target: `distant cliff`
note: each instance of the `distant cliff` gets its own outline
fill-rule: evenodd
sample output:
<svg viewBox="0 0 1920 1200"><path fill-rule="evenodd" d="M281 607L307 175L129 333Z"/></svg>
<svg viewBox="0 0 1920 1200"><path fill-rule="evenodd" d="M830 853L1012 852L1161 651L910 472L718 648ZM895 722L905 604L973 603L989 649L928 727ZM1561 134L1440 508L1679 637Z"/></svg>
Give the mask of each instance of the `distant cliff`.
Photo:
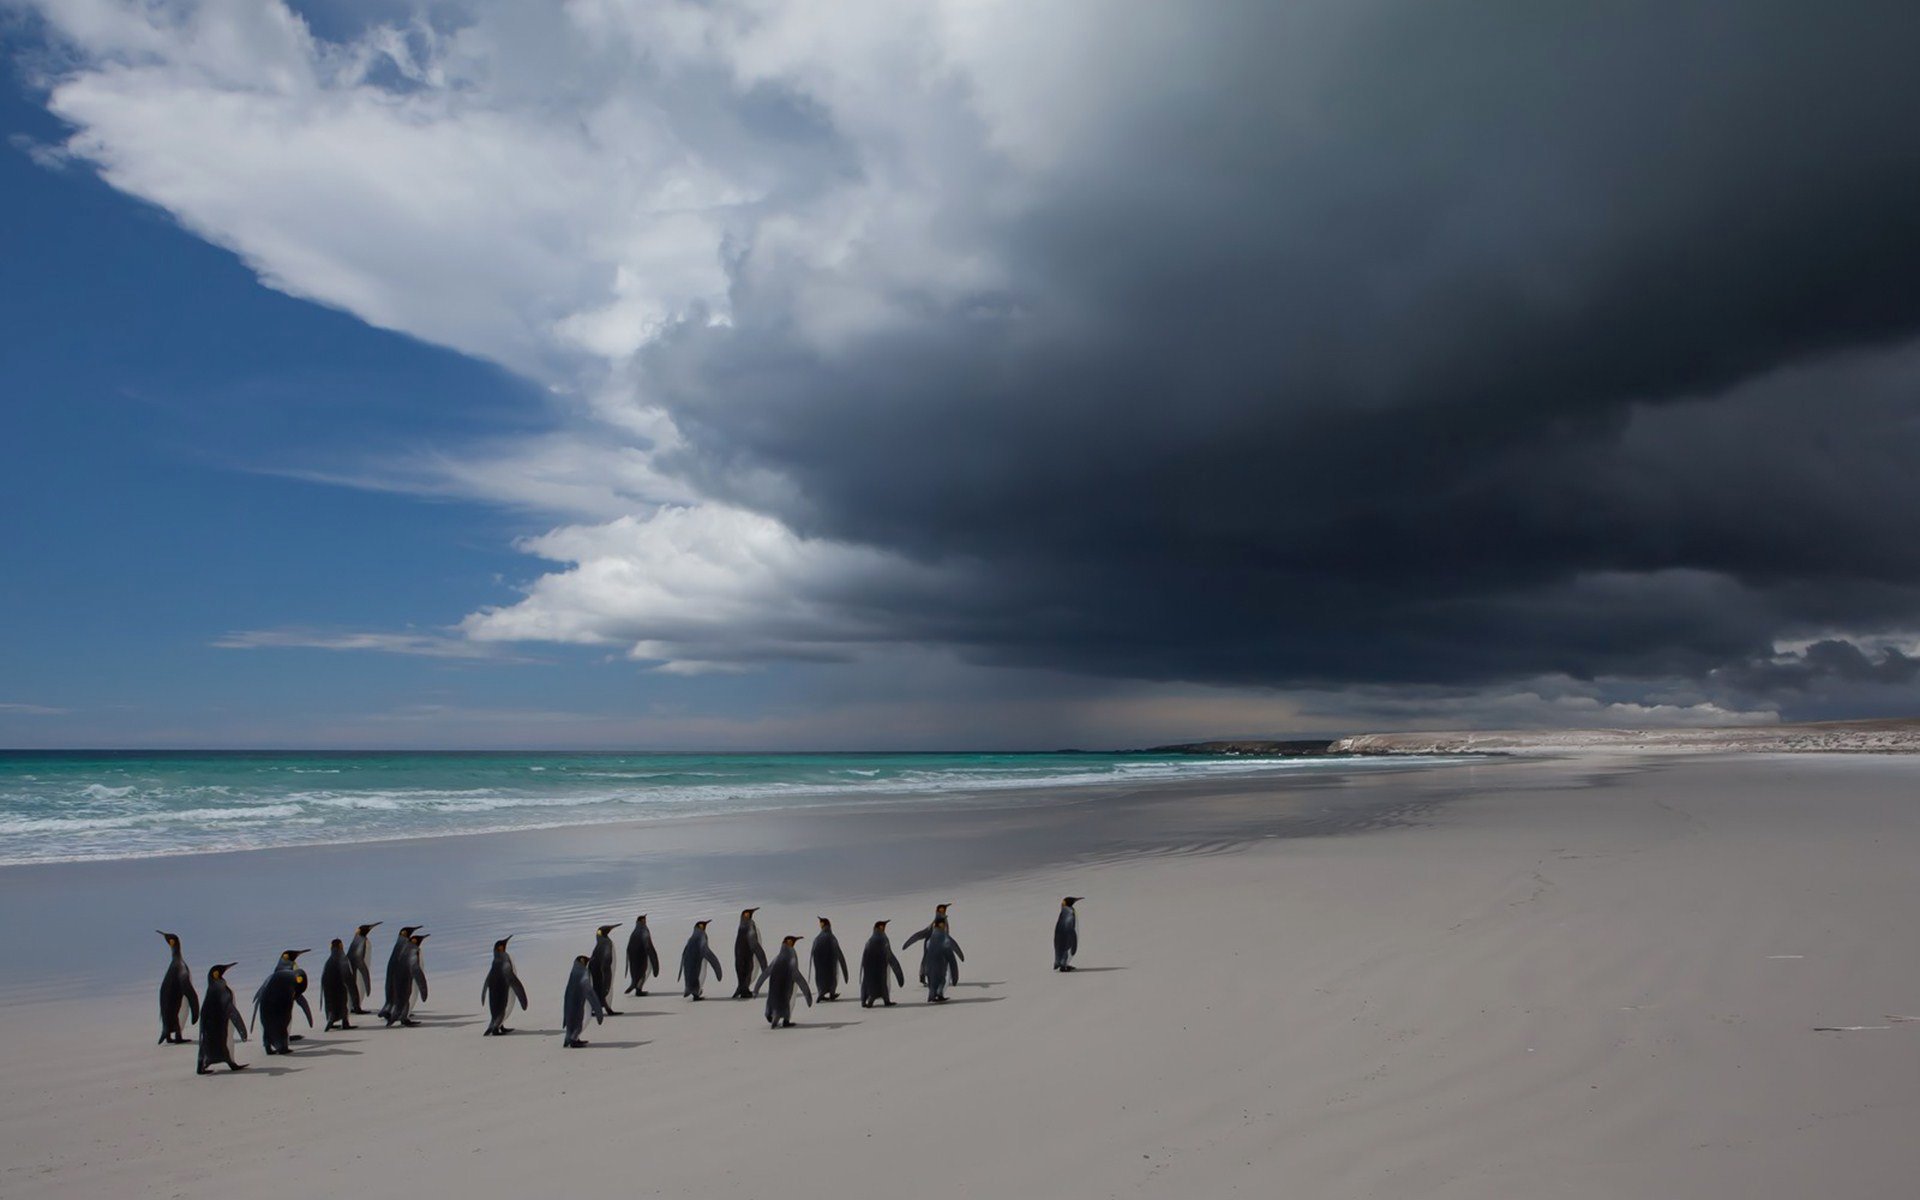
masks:
<svg viewBox="0 0 1920 1200"><path fill-rule="evenodd" d="M1349 736L1332 741L1329 753L1364 755L1484 753L1535 754L1614 752L1619 753L1708 753L1731 752L1770 753L1848 752L1857 753L1920 753L1920 719L1904 718L1756 726L1651 729L1533 730L1376 733Z"/></svg>

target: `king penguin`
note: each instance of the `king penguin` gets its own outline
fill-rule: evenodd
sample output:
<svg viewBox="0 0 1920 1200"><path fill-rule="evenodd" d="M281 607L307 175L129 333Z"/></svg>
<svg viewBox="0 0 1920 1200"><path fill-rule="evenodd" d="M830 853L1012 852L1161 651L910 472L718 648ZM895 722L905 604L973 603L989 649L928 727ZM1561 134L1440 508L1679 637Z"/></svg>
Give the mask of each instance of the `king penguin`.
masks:
<svg viewBox="0 0 1920 1200"><path fill-rule="evenodd" d="M640 996L646 995L644 988L649 975L656 977L660 974L659 958L647 922L647 914L639 914L627 945L627 966L630 982L625 992Z"/></svg>
<svg viewBox="0 0 1920 1200"><path fill-rule="evenodd" d="M1057 917L1053 935L1054 951L1054 967L1056 971L1069 972L1075 969L1071 964L1071 960L1077 952L1078 945L1076 903L1084 897L1067 896L1063 900Z"/></svg>
<svg viewBox="0 0 1920 1200"><path fill-rule="evenodd" d="M482 1036L504 1035L513 1031L504 1024L513 999L517 998L523 1011L529 1007L525 989L517 974L507 947L512 934L495 942L492 963L483 984L482 1000L489 1005L490 1022Z"/></svg>
<svg viewBox="0 0 1920 1200"><path fill-rule="evenodd" d="M190 969L185 962L180 940L176 934L156 930L171 949L171 960L160 982L159 995L161 1033L157 1044L185 1044L180 1010L183 1004L187 1007L190 1022L197 1023L200 1018L200 998L193 985Z"/></svg>
<svg viewBox="0 0 1920 1200"><path fill-rule="evenodd" d="M584 954L576 957L563 994L563 1047L574 1048L588 1045L580 1036L583 1030L586 1012L590 1006L597 1024L604 1021L604 1008L595 990L590 973L591 959Z"/></svg>
<svg viewBox="0 0 1920 1200"><path fill-rule="evenodd" d="M416 996L422 1001L428 998L429 991L422 958L422 943L432 934L413 932L409 929L405 935L405 943L396 950L397 962L389 965L387 984L389 1004L380 1014L390 1028L396 1022L405 1027L413 1027L421 1024L411 1016Z"/></svg>
<svg viewBox="0 0 1920 1200"><path fill-rule="evenodd" d="M904 973L890 943L886 930L888 920L874 922L873 931L863 950L860 978L860 1000L863 1008L870 1008L876 1000L885 1006L893 1006L888 979L889 969L899 985L904 986Z"/></svg>
<svg viewBox="0 0 1920 1200"><path fill-rule="evenodd" d="M311 1029L314 1017L304 995L307 982L306 972L297 963L298 956L309 951L303 950L286 950L254 996L253 1001L256 1023L261 1030L263 1047L267 1055L290 1054L290 1030L292 1014L296 1004L305 1015Z"/></svg>
<svg viewBox="0 0 1920 1200"><path fill-rule="evenodd" d="M615 946L609 935L620 926L616 923L598 927L594 946L590 956L590 976L594 989L600 1000L602 1007L608 1015L620 1015L610 1004L610 993L615 971Z"/></svg>
<svg viewBox="0 0 1920 1200"><path fill-rule="evenodd" d="M819 930L810 945L810 959L820 1001L838 1000L839 980L851 978L851 973L837 937L832 930L830 918L818 917Z"/></svg>
<svg viewBox="0 0 1920 1200"><path fill-rule="evenodd" d="M746 908L741 913L734 949L736 972L736 988L732 998L750 998L753 993L749 981L755 977L755 968L764 971L768 963L754 918L757 908Z"/></svg>
<svg viewBox="0 0 1920 1200"><path fill-rule="evenodd" d="M711 949L707 933L708 919L695 922L694 931L683 949L678 976L683 983L683 995L696 1001L703 1000L703 975L706 968L711 966L716 981L723 979L720 961Z"/></svg>
<svg viewBox="0 0 1920 1200"><path fill-rule="evenodd" d="M385 1002L378 1015L390 1027L396 1019L395 1010L410 1006L408 995L411 990L412 971L407 959L412 948L411 936L420 926L405 926L398 931L386 968L384 983Z"/></svg>
<svg viewBox="0 0 1920 1200"><path fill-rule="evenodd" d="M369 945L368 934L382 922L375 922L358 925L348 947L347 955L351 968L348 979L351 997L351 1012L355 1015L368 1015L368 1010L364 1007L365 999L371 995L371 983L369 967Z"/></svg>
<svg viewBox="0 0 1920 1200"><path fill-rule="evenodd" d="M770 964L762 972L752 991L756 996L764 985L767 989L765 1015L770 1028L792 1027L791 997L797 985L810 1008L813 1003L813 996L800 965L795 947L800 935L789 935L782 938L782 946Z"/></svg>
<svg viewBox="0 0 1920 1200"><path fill-rule="evenodd" d="M936 920L926 941L924 964L929 1003L941 1003L948 1000L947 987L959 982L958 961L964 961L964 954L959 945L950 935L947 921L943 917Z"/></svg>
<svg viewBox="0 0 1920 1200"><path fill-rule="evenodd" d="M330 943L330 954L322 969L321 991L326 1019L325 1031L332 1031L336 1026L344 1030L352 1028L349 1020L354 992L351 963L342 940L334 937Z"/></svg>
<svg viewBox="0 0 1920 1200"><path fill-rule="evenodd" d="M199 1043L196 1073L209 1075L212 1064L223 1063L234 1071L245 1069L247 1065L235 1061L229 1037L229 1029L242 1042L247 1040L247 1027L224 974L236 963L215 964L209 971L199 1025Z"/></svg>
<svg viewBox="0 0 1920 1200"><path fill-rule="evenodd" d="M909 949L917 942L923 942L930 938L936 923L946 920L951 903L938 903L933 919L929 925L909 936L902 944L901 950ZM927 950L923 947L922 958L917 978L918 982L923 985L927 983Z"/></svg>

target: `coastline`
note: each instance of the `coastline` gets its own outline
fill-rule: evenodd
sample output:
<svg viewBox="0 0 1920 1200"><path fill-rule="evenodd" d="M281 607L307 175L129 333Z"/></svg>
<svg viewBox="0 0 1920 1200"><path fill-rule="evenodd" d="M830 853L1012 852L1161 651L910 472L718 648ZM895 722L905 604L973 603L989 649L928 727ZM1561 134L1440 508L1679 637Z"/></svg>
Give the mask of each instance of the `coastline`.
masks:
<svg viewBox="0 0 1920 1200"><path fill-rule="evenodd" d="M121 877L117 900L67 927L108 976L75 996L9 992L0 1041L0 1189L9 1196L382 1194L426 1188L489 1198L574 1186L636 1194L761 1196L803 1185L861 1195L905 1185L924 1195L1269 1195L1428 1197L1684 1195L1708 1197L1895 1194L1920 1164L1904 1133L1920 1101L1907 1053L1920 1028L1884 1019L1920 1008L1920 968L1901 952L1919 833L1920 759L1744 756L1509 760L1369 774L1315 788L1164 789L1038 806L723 819L642 850L604 826L356 847L302 848L130 863L0 870L7 908L52 941L61 879ZM195 1078L190 1047L155 1047L151 991L164 958L157 936L119 950L100 921L147 930L158 904L224 895L259 948L234 973L244 997L281 944L375 917L432 923L426 1028L312 1036L286 1061L241 1047L248 1073ZM897 1009L864 1011L849 1001L802 1010L795 1031L768 1032L754 1002L684 1003L668 977L569 1053L553 1032L565 960L645 894L668 976L691 918L713 917L723 960L738 904L760 902L768 942L832 914L851 958L871 918L891 917L897 946L936 900L950 900L967 959L956 1003L930 1009L909 984ZM508 931L535 1005L512 1038L481 1040L474 1014L486 939ZM1061 977L1047 968L1050 914L1066 893L1083 895L1081 972ZM198 976L220 939L185 937Z"/></svg>

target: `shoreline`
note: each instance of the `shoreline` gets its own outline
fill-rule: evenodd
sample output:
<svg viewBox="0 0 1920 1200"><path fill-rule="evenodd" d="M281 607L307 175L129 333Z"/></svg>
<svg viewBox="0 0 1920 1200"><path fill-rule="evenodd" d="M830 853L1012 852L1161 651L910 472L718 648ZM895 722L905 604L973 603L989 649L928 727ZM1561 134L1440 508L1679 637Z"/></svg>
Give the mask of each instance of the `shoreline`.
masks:
<svg viewBox="0 0 1920 1200"><path fill-rule="evenodd" d="M0 1046L0 1192L10 1196L324 1196L420 1189L507 1198L568 1185L625 1194L764 1196L811 1179L860 1194L909 1181L923 1195L1270 1195L1277 1179L1304 1196L1480 1200L1489 1195L1775 1197L1896 1195L1920 1166L1905 1132L1920 1103L1908 1053L1920 1029L1882 1015L1920 1012L1920 965L1903 953L1912 856L1920 850L1920 759L1723 755L1524 759L1380 773L1314 787L1141 788L1103 801L920 813L839 812L725 820L644 847L601 826L388 845L388 849L286 848L243 855L42 868L1 896L10 912L37 914L40 943L73 941L105 974L78 995L9 991ZM181 931L197 980L219 946L244 1001L278 948L363 919L428 920L426 1027L312 1034L284 1061L240 1046L250 1071L195 1078L190 1047L154 1047L153 992L165 950L146 927L156 905L229 904L248 944L229 955L221 934ZM795 1030L768 1031L756 1003L731 1002L731 922L739 904L758 903L768 943L831 915L852 960L872 918L891 917L896 949L937 901L950 901L966 960L954 1002L928 1007L908 976L899 1008L864 1010L850 1000L798 1010ZM596 924L633 917L618 906L644 894L667 976L567 1052L557 1036L559 982ZM508 932L534 1004L508 1039L480 1039L477 994L489 938ZM681 1000L670 976L692 918L712 917L728 979L697 1006ZM1048 931L1061 894L1082 895L1080 972L1049 971ZM63 912L51 885L80 876L111 893L91 912Z"/></svg>

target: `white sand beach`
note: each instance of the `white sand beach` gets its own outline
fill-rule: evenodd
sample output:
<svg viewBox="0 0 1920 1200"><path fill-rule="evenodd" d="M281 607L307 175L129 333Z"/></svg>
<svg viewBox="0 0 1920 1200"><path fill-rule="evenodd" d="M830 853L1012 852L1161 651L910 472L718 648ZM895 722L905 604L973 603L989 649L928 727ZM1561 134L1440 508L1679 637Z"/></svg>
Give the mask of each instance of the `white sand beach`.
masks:
<svg viewBox="0 0 1920 1200"><path fill-rule="evenodd" d="M1920 957L1912 953L1920 758L1811 756L1615 757L1452 765L1304 786L1282 780L950 813L835 813L642 827L0 870L11 934L0 1036L0 1196L529 1196L533 1194L716 1196L1882 1197L1907 1193L1920 1173L1920 1019ZM155 988L166 958L153 925L182 928L196 980L219 955L237 958L236 991L248 996L278 947L314 945L374 917L432 927L423 1028L309 1035L286 1060L241 1046L248 1072L195 1077L192 1047L156 1046ZM891 917L897 945L938 902L948 900L966 957L956 1002L934 1009L909 985L891 1011L844 1001L801 1011L796 1029L770 1032L756 1002L680 1000L672 965L692 919L710 916L724 960L738 906L757 902L768 943L832 915L852 958L874 918ZM629 920L648 910L668 976L568 1052L557 1034L563 967L601 921ZM535 1005L510 1038L482 1039L478 996L491 938L508 932ZM1081 971L1051 972L1048 934L1060 895L1083 895ZM649 896L646 853L707 864L706 882Z"/></svg>

